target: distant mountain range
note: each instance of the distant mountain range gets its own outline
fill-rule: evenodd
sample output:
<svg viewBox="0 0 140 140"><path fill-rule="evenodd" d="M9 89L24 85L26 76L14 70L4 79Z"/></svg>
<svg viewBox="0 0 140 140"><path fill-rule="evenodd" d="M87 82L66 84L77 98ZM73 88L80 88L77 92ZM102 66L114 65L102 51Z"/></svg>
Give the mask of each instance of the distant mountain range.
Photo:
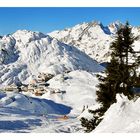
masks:
<svg viewBox="0 0 140 140"><path fill-rule="evenodd" d="M105 26L100 22L93 21L93 22L79 24L71 28L67 28L63 30L60 31L56 31L49 33L49 35L56 38L62 42L66 43L67 44L72 45L76 47L84 52L94 59L98 61L99 63L109 61L110 59L110 52L109 47L114 38L117 31L121 26L124 26L121 22L117 21L112 23L107 26ZM132 31L134 34L134 36L140 36L140 27L132 27ZM140 39L138 39L135 43L135 49L140 50L140 47L138 46L140 42Z"/></svg>

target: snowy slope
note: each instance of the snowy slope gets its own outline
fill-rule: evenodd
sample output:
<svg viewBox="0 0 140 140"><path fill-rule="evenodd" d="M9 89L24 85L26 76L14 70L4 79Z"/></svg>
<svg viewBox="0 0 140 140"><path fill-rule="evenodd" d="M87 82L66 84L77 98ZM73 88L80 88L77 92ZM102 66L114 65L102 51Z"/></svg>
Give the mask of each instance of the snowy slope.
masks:
<svg viewBox="0 0 140 140"><path fill-rule="evenodd" d="M20 93L6 93L0 92L0 132L10 132L14 133L25 132L29 133L30 132L42 133L55 132L66 132L68 133L73 132L77 132L81 130L80 121L75 118L71 117L67 120L66 121L60 120L59 119L62 115L70 113L71 107L61 104L56 103L53 101L45 99L41 99L34 97L30 97Z"/></svg>
<svg viewBox="0 0 140 140"><path fill-rule="evenodd" d="M80 122L77 118L82 111L84 106L91 106L96 103L95 100L96 97L95 92L96 88L95 86L98 82L98 81L95 75L85 71L80 70L76 70L66 74L59 74L55 76L55 77L48 81L50 84L49 88L58 89L65 92L57 93L53 94L50 92L46 92L42 97L37 97L30 93L25 92L21 93L9 93L11 92L4 93L0 93L0 132L56 132L83 132L83 128L81 127ZM69 118L68 120L59 120L60 116L67 114ZM15 127L11 127L11 125L14 126Z"/></svg>
<svg viewBox="0 0 140 140"><path fill-rule="evenodd" d="M105 113L103 117L103 119L100 123L92 132L95 133L139 133L140 131L140 117L139 119L140 113L139 109L140 103L140 98L136 97L135 98L135 99L130 101L127 97L121 94L122 95L118 94L117 93L116 100L117 98L117 102L111 105L110 107ZM89 119L87 120L91 120L93 118L93 114L89 113L89 110L94 110L98 108L99 108L99 104L96 104L91 106L78 116L79 119L83 117Z"/></svg>
<svg viewBox="0 0 140 140"><path fill-rule="evenodd" d="M136 101L131 101L126 98L128 97L118 95L117 98L117 103L115 103L109 108L105 114L103 121L99 124L93 132L99 132L103 133L105 132L112 133L116 132L115 133L119 132L128 133L140 132L140 117L139 119L140 113L139 107L140 105L140 101L139 97Z"/></svg>
<svg viewBox="0 0 140 140"><path fill-rule="evenodd" d="M72 45L76 47L81 50L87 54L91 57L99 62L106 62L110 60L110 52L109 47L114 38L116 32L119 28L120 27L124 25L118 21L112 23L107 26L104 26L101 22L97 22L93 21L93 22L79 24L71 28L67 28L63 30L59 31L56 31L49 33L49 35L58 39L62 42ZM139 27L133 27L132 32L133 32L135 36L140 36L140 31ZM140 44L140 40L139 38L138 44ZM140 48L137 49L140 50Z"/></svg>
<svg viewBox="0 0 140 140"><path fill-rule="evenodd" d="M34 75L36 76L40 73L38 72L57 74L62 73L67 71L71 71L79 69L94 72L102 71L103 67L99 65L96 61L92 59L87 55L76 48L65 44L60 42L57 40L41 33L28 31L24 30L20 30L11 35L5 36L0 40L0 54L1 58L0 73L1 78L0 79L0 84L3 85L8 85L22 81L27 81L29 77Z"/></svg>
<svg viewBox="0 0 140 140"><path fill-rule="evenodd" d="M95 86L97 85L98 81L95 74L92 74L85 71L81 71L77 70L64 75L62 74L58 75L51 79L48 83L50 83L50 88L60 89L62 91L66 91L66 93L55 94L53 95L45 94L42 96L48 99L51 99L59 103L63 103L64 104L72 107L71 114L78 115L80 114L82 110L84 105L86 106L90 106L96 103L95 101L96 95L96 88ZM64 79L66 80L62 80L62 76Z"/></svg>
<svg viewBox="0 0 140 140"><path fill-rule="evenodd" d="M41 99L43 100L34 97L30 97L20 93L4 93L0 92L0 105L2 110L2 107L5 107L5 114L8 109L13 108L13 112L17 110L17 114L25 114L30 115L28 114L37 115L41 115L46 114L44 115L51 114L55 114L60 115L67 114L71 111L71 107L56 103L50 100L45 99Z"/></svg>

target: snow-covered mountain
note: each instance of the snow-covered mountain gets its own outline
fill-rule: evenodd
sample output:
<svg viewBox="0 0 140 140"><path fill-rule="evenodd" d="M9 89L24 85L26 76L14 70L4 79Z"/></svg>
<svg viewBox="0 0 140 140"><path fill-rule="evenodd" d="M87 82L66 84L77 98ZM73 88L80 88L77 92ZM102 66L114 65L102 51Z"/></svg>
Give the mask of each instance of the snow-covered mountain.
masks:
<svg viewBox="0 0 140 140"><path fill-rule="evenodd" d="M10 35L3 36L0 40L0 132L64 132L77 132L82 130L80 125L80 121L76 118L82 111L84 105L89 106L95 104L96 94L95 96L96 85L98 81L95 74L104 70L104 68L96 61L83 52L79 50L75 47L61 42L56 39L42 33L29 31L25 30L19 30L14 33ZM33 93L36 91L19 92L14 90L15 91L8 92L3 90L7 87L12 87L21 84L26 85L30 88L31 81L38 78L41 73L46 74L53 74L54 77L47 81L49 85L45 91L42 96L37 96ZM63 115L67 115L69 119L63 122L62 119Z"/></svg>
<svg viewBox="0 0 140 140"><path fill-rule="evenodd" d="M88 113L88 109L92 109L98 106L96 102L96 85L98 84L98 80L96 74L106 69L100 65L101 62L106 62L110 60L109 56L110 52L109 47L114 38L116 32L120 26L124 26L119 22L115 22L105 27L101 22L91 22L77 25L71 28L65 29L61 31L55 31L46 35L42 33L23 30L19 30L14 33L0 37L0 132L83 132L83 129L80 124L79 118L85 116L90 119L92 115ZM106 113L104 117L105 118L95 130L94 132L104 132L105 128L109 132L132 132L133 130L138 132L140 129L135 128L139 125L139 120L138 118L140 113L136 111L139 105L139 98L136 102L132 102L123 97L117 97L118 101L117 103L112 105ZM7 92L3 90L6 86L14 84L17 85L22 83L30 89L31 79L33 83L40 74L51 74L54 76L47 81L48 87L41 96L37 96L32 90L18 92L18 91ZM140 27L133 27L133 32L135 36L140 36ZM140 38L134 42L135 49L139 51ZM117 126L115 125L121 121L121 117L127 120L122 123L123 127ZM117 123L112 123L115 119ZM62 117L67 114L66 118ZM128 113L130 109L132 113ZM131 123L128 127L129 121ZM84 108L85 110L81 115Z"/></svg>
<svg viewBox="0 0 140 140"><path fill-rule="evenodd" d="M93 22L79 24L71 28L67 28L63 30L59 31L56 31L49 33L49 35L56 38L62 42L72 45L76 47L84 52L94 59L101 63L102 62L106 62L110 60L110 52L109 47L114 38L116 31L123 25L121 22L117 21L112 23L107 26L105 26L100 22L93 21ZM135 36L140 36L140 31L139 27L133 27L132 30ZM140 50L140 46L139 48L137 44L136 48ZM138 40L138 45L140 42L140 40Z"/></svg>
<svg viewBox="0 0 140 140"><path fill-rule="evenodd" d="M1 39L0 40L0 73L1 78L0 79L0 84L7 85L21 81L26 81L29 77L34 75L36 76L40 73L50 73L55 75L61 73L68 71L79 70L77 69L93 72L98 72L103 70L103 67L99 65L96 61L92 59L87 55L81 51L74 47L66 44L62 43L56 39L44 34L40 33L23 30L20 30L14 33L15 34L5 36Z"/></svg>

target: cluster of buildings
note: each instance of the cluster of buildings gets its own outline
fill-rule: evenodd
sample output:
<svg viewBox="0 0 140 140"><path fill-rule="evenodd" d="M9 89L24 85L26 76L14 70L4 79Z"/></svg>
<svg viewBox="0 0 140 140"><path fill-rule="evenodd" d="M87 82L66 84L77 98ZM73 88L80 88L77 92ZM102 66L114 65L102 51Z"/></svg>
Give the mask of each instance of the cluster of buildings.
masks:
<svg viewBox="0 0 140 140"><path fill-rule="evenodd" d="M40 73L36 79L34 77L30 82L30 83L26 85L27 84L15 85L15 84L7 86L1 90L12 92L12 91L23 92L21 91L26 92L30 92L37 96L42 96L44 93L49 92L52 94L59 93L63 93L65 92L58 89L52 89L48 87L50 85L46 82L55 76L51 74Z"/></svg>

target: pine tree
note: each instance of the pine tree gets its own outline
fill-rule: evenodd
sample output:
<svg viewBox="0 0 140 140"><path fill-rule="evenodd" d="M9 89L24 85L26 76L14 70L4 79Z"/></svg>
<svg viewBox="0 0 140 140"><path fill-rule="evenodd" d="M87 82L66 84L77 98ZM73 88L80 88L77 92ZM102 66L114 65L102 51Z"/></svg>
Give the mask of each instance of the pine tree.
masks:
<svg viewBox="0 0 140 140"><path fill-rule="evenodd" d="M121 82L120 78L121 76L119 72L118 62L113 58L110 63L111 64L108 64L107 68L104 74L107 76L103 76L99 75L97 76L99 80L100 84L97 86L98 88L97 92L96 90L97 98L97 102L101 103L102 106L101 107L103 112L102 112L103 114L112 103L116 102L116 92L120 92L118 87Z"/></svg>
<svg viewBox="0 0 140 140"><path fill-rule="evenodd" d="M133 83L136 75L135 74L135 67L134 63L130 64L129 61L129 56L133 56L134 52L133 47L133 43L135 39L132 34L131 31L131 29L127 21L125 25L125 26L120 28L117 33L116 37L114 41L111 45L110 48L112 51L111 56L111 60L107 67L105 71L105 76L98 76L99 82L98 89L96 93L97 95L97 102L101 103L101 111L99 112L102 116L110 106L112 104L116 102L116 94L118 93L122 93L128 97L130 99L132 99L134 94L132 92ZM133 70L134 72L133 76L132 74L131 76Z"/></svg>
<svg viewBox="0 0 140 140"><path fill-rule="evenodd" d="M127 98L131 98L132 95L133 97L132 91L131 93L131 88L132 84L130 74L134 67L134 65L129 63L129 56L133 56L134 52L133 47L133 45L132 45L135 39L132 34L131 31L131 27L130 29L129 24L130 23L126 22L126 25L117 32L117 37L115 41L113 42L110 48L112 49L112 57L115 57L119 63L118 68L119 66L119 72L121 76L120 79L121 77L121 87L119 88L122 88L122 93L127 96L129 97Z"/></svg>
<svg viewBox="0 0 140 140"><path fill-rule="evenodd" d="M116 94L119 93L126 95L129 99L132 99L134 94L133 93L132 89L136 76L135 67L136 63L131 63L129 62L130 56L132 57L134 56L133 43L135 40L131 32L131 27L130 27L128 22L126 22L125 26L121 27L117 32L115 40L112 43L110 47L112 51L111 56L111 60L107 67L103 75L97 75L97 76L99 80L98 90L96 91L97 97L96 101L102 105L99 109L92 111L91 109L89 112L93 113L93 119L88 121L88 120L81 118L82 125L86 128L86 132L90 132L91 128L95 128L100 122L104 114L111 105L116 102Z"/></svg>

